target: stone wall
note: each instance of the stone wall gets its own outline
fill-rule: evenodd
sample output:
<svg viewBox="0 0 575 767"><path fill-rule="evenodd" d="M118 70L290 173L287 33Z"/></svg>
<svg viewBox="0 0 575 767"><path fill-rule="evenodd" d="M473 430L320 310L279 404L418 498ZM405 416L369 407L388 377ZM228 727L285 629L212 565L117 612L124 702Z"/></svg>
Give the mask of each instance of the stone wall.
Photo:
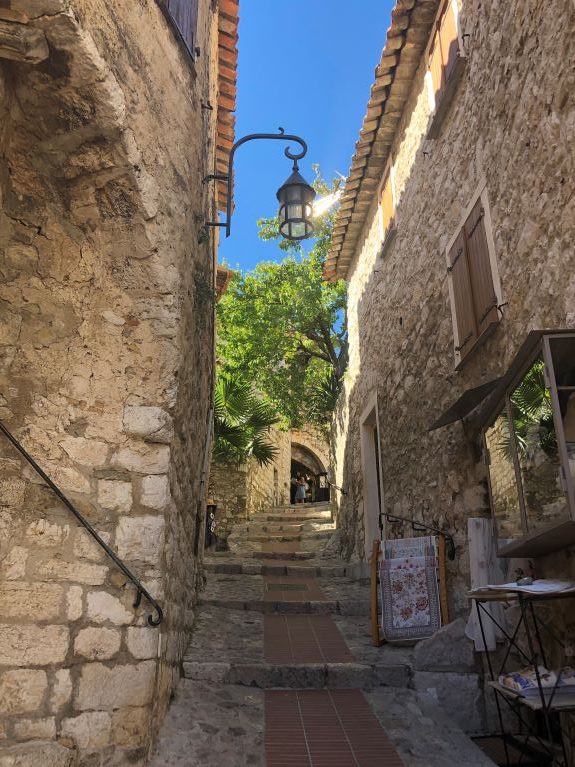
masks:
<svg viewBox="0 0 575 767"><path fill-rule="evenodd" d="M437 140L425 139L430 113L424 78L426 61L419 67L391 149L398 197L396 236L381 256L381 235L375 198L349 272L349 316L350 362L333 427L338 484L349 491L339 498L339 521L348 555L364 556L363 497L359 431L361 411L371 396L377 394L385 510L451 530L457 546L457 561L449 564L448 585L453 615L467 612L465 593L468 584L467 517L489 515L485 470L476 445L467 441L460 423L429 433L429 425L467 389L502 374L530 329L575 326L575 205L570 183L575 169L572 142L575 127L574 76L573 72L575 8L568 0L560 0L551 12L544 0L511 0L505 3L483 3L478 0L464 0L460 18L467 45L466 66ZM456 372L445 250L483 179L486 183L496 256L503 295L503 317L494 335ZM391 537L412 531L388 525L386 534Z"/></svg>
<svg viewBox="0 0 575 767"><path fill-rule="evenodd" d="M115 5L101 0L12 0L12 7L0 11L46 34L50 57L36 65L3 62L0 69L0 417L162 604L165 618L158 630L147 626L148 605L133 609L134 589L49 490L4 440L0 445L0 744L6 766L24 749L34 753L37 764L143 764L170 697L193 617L201 537L200 475L205 445L212 374L214 252L202 223L214 215L210 192L200 181L213 165L213 117L199 105L214 98L214 39L216 21L209 0L201 0L198 38L203 54L192 64L154 0ZM59 746L37 746L31 741L59 740Z"/></svg>
<svg viewBox="0 0 575 767"><path fill-rule="evenodd" d="M231 466L212 463L210 471L210 497L218 506L216 514L218 536L225 539L233 526L239 520L246 520L265 506L272 506L278 504L289 503L289 491L291 448L290 432L284 431L276 427L271 427L268 440L279 450L273 464L261 467L253 458L248 463L240 466Z"/></svg>

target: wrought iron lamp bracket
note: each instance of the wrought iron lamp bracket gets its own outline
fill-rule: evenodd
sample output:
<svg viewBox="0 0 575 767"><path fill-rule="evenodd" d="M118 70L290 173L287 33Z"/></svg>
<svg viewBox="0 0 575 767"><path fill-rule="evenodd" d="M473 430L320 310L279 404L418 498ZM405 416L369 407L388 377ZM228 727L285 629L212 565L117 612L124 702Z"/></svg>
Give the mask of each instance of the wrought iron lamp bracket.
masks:
<svg viewBox="0 0 575 767"><path fill-rule="evenodd" d="M307 152L307 144L301 137L291 134L286 134L283 128L280 127L277 134L265 133L249 134L236 141L230 151L228 163L228 172L225 174L211 174L204 177L203 182L206 183L210 181L223 181L227 183L226 219L222 222L216 221L205 223L209 227L223 227L226 231L226 237L230 236L231 228L232 206L233 174L233 164L236 151L242 145L250 141L259 140L279 140L296 142L302 147L300 152L292 152L289 146L285 148L284 152L285 156L294 161L294 169L297 169L297 161L303 158Z"/></svg>
<svg viewBox="0 0 575 767"><path fill-rule="evenodd" d="M447 557L451 561L455 560L456 554L456 547L452 535L448 532L426 524L413 519L398 516L388 513L383 514L389 523L402 522L410 524L414 532L432 532L436 534L442 535L445 539Z"/></svg>

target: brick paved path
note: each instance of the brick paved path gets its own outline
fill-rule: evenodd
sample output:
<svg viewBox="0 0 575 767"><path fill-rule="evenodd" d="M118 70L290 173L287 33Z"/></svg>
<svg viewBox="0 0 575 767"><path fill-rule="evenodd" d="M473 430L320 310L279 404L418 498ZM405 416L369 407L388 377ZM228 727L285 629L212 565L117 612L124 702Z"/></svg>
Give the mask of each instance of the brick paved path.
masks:
<svg viewBox="0 0 575 767"><path fill-rule="evenodd" d="M349 577L355 570L347 563L320 556L333 527L326 507L290 509L274 509L238 527L229 553L207 557L208 585L201 598L182 679L161 732L152 767L424 767L493 767L493 763L476 748L456 725L446 719L435 702L410 689L412 650L392 647L374 648L370 644L368 587Z"/></svg>

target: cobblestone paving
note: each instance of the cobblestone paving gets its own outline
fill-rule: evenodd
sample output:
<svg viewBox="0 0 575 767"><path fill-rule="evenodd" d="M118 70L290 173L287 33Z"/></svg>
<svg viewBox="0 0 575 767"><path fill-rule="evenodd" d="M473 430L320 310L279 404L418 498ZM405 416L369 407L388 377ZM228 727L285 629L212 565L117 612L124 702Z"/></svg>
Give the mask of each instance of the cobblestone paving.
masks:
<svg viewBox="0 0 575 767"><path fill-rule="evenodd" d="M317 538L317 531L325 521L304 521L300 542L250 541L246 524L237 532L234 551L209 557L207 585L201 596L195 625L183 666L184 674L161 731L152 767L394 767L493 767L493 763L441 711L435 701L412 689L413 651L411 647L372 647L369 614L369 587L344 575L363 571L331 557L321 557L326 538ZM259 532L266 526L277 536L276 526L292 524L295 516L317 516L320 509L265 512L257 521ZM297 550L311 553L309 560L286 559L285 549ZM264 548L279 558L256 561Z"/></svg>

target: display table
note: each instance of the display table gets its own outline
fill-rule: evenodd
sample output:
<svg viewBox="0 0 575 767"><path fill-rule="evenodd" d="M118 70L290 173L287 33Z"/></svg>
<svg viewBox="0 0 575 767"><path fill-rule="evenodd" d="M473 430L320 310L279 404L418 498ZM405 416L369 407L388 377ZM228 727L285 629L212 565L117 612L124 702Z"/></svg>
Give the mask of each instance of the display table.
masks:
<svg viewBox="0 0 575 767"><path fill-rule="evenodd" d="M493 690L506 757L507 765L511 765L507 745L510 741L517 747L518 739L506 731L502 710L502 702L517 716L519 728L527 736L520 741L521 747L528 748L530 742L537 745L548 757L547 764L559 767L572 767L559 719L560 712L575 711L575 687L562 686L560 672L554 687L545 686L540 675L540 666L550 669L548 662L550 649L559 650L564 662L565 656L565 646L548 621L543 620L535 608L538 603L575 598L575 588L539 593L530 593L518 590L505 590L486 588L469 592L468 597L475 605L484 646L486 646L485 621L492 621L504 637L507 645L499 670L495 668L494 652L485 651L490 678L488 684ZM516 652L522 666L532 668L538 686L530 692L518 692L500 683L499 679L501 675L508 673L507 666L512 652ZM519 615L516 625L511 629L503 625L487 610L487 605L494 602L503 602L519 607ZM529 719L525 713L529 711L538 713ZM525 646L521 646L519 638L525 639ZM544 637L548 645L547 652L543 642Z"/></svg>

